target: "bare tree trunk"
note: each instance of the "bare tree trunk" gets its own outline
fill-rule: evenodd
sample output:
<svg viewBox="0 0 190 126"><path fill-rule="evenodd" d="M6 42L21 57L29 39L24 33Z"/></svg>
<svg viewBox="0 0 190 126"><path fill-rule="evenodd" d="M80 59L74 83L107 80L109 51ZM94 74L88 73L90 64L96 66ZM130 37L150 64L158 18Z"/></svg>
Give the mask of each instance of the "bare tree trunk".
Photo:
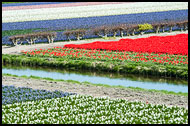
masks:
<svg viewBox="0 0 190 126"><path fill-rule="evenodd" d="M51 41L49 36L47 36L47 38L49 43L49 45Z"/></svg>
<svg viewBox="0 0 190 126"><path fill-rule="evenodd" d="M26 39L31 46L33 42L32 39Z"/></svg>
<svg viewBox="0 0 190 126"><path fill-rule="evenodd" d="M107 38L107 34L105 33L104 32L104 37Z"/></svg>
<svg viewBox="0 0 190 126"><path fill-rule="evenodd" d="M51 41L53 44L54 39L52 36Z"/></svg>
<svg viewBox="0 0 190 126"><path fill-rule="evenodd" d="M77 40L80 40L80 36L81 35L77 34Z"/></svg>
<svg viewBox="0 0 190 126"><path fill-rule="evenodd" d="M16 47L18 44L19 39L17 40L16 40L13 42Z"/></svg>
<svg viewBox="0 0 190 126"><path fill-rule="evenodd" d="M165 29L164 28L166 27L163 27L162 30L163 34L165 31Z"/></svg>
<svg viewBox="0 0 190 126"><path fill-rule="evenodd" d="M117 32L114 32L113 35L113 37L116 37Z"/></svg>
<svg viewBox="0 0 190 126"><path fill-rule="evenodd" d="M156 30L156 34L160 33L159 32L159 29L161 28L157 27Z"/></svg>
<svg viewBox="0 0 190 126"><path fill-rule="evenodd" d="M169 32L172 32L172 28L173 28L171 25Z"/></svg>
<svg viewBox="0 0 190 126"><path fill-rule="evenodd" d="M144 31L141 31L140 34L143 35L144 33Z"/></svg>
<svg viewBox="0 0 190 126"><path fill-rule="evenodd" d="M37 40L37 38L32 38L33 43L35 44L35 40Z"/></svg>
<svg viewBox="0 0 190 126"><path fill-rule="evenodd" d="M127 31L127 36L130 36L129 31Z"/></svg>
<svg viewBox="0 0 190 126"><path fill-rule="evenodd" d="M135 28L132 32L132 36L136 35L135 34Z"/></svg>
<svg viewBox="0 0 190 126"><path fill-rule="evenodd" d="M123 33L124 35L123 30L120 31L121 37L123 37Z"/></svg>
<svg viewBox="0 0 190 126"><path fill-rule="evenodd" d="M189 28L188 27L186 24L184 27L184 31L185 31Z"/></svg>
<svg viewBox="0 0 190 126"><path fill-rule="evenodd" d="M183 29L183 28L181 27L180 29L182 33Z"/></svg>

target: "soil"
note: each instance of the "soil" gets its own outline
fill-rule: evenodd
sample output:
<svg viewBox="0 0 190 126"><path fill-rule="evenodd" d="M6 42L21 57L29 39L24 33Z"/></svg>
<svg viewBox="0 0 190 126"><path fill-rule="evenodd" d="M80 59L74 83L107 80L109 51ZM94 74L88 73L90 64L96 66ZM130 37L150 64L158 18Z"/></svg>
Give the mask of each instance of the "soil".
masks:
<svg viewBox="0 0 190 126"><path fill-rule="evenodd" d="M157 92L152 92L142 91L130 89L125 89L113 87L96 86L87 84L78 84L65 82L57 81L50 81L43 79L31 79L33 78L28 79L19 77L3 76L2 77L2 84L5 85L13 85L16 87L26 87L34 89L42 89L51 91L58 90L65 92L76 93L82 95L88 95L96 97L108 97L111 99L117 99L117 98L121 99L125 99L129 101L140 101L145 103L147 102L153 104L164 104L168 106L175 106L184 107L188 110L188 97L184 96L175 95L159 93Z"/></svg>

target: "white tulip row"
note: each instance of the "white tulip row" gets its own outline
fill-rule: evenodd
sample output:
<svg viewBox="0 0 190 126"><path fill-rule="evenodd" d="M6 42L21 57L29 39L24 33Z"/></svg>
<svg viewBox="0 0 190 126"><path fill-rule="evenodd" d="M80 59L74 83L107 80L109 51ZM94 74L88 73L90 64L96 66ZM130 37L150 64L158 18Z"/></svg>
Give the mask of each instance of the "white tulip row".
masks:
<svg viewBox="0 0 190 126"><path fill-rule="evenodd" d="M89 17L100 16L118 15L123 14L133 14L138 13L155 12L166 11L175 10L179 10L188 9L188 2L136 2L134 3L125 3L119 4L99 5L84 6L70 7L50 8L35 9L17 10L3 11L2 14L2 23L15 22L31 21L46 20L60 19L75 18Z"/></svg>
<svg viewBox="0 0 190 126"><path fill-rule="evenodd" d="M173 107L168 107L164 105L158 105L146 104L139 102L129 102L126 100L116 99L118 100L112 100L108 98L95 98L91 96L87 96L75 95L77 96L72 96L52 99L48 99L39 101L25 102L16 104L4 105L2 107L2 119L3 123L23 123L27 124L44 123L52 123L50 124L57 123L68 123L72 124L75 123L102 123L106 124L127 123L129 124L134 123L140 123L145 124L156 123L188 123L188 112L185 108ZM170 121L168 122L168 118Z"/></svg>

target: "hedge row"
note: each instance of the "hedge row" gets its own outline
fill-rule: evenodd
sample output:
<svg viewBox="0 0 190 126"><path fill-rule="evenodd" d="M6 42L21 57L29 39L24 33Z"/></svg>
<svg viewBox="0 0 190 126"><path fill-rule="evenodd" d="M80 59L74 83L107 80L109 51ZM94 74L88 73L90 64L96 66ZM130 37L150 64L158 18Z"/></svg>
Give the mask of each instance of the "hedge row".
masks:
<svg viewBox="0 0 190 126"><path fill-rule="evenodd" d="M100 26L89 29L80 29L70 30L68 29L63 32L63 36L64 34L70 42L71 40L71 36L73 36L78 40L82 39L87 33L88 32L92 32L92 34L101 37L106 37L109 35L113 35L113 37L116 37L117 34L120 34L121 37L123 37L125 33L128 36L133 35L134 37L135 33L136 32L140 32L141 35L148 31L149 30L153 30L156 32L154 33L159 33L162 28L162 32L166 32L165 31L166 28L170 28L169 32L172 32L173 27L175 26L181 29L181 31L189 29L188 28L188 20L184 20L186 21L175 21L161 22L157 22L150 24L147 23L143 24L127 24L107 25ZM18 41L29 41L27 42L31 44L36 42L34 40L47 38L49 43L52 42L53 44L53 40L57 37L55 32L51 32L47 31L49 32L43 32L31 33L23 35L15 35L10 37L10 39L14 45L17 45Z"/></svg>
<svg viewBox="0 0 190 126"><path fill-rule="evenodd" d="M9 37L9 40L12 41L13 44L16 45L17 45L20 40L21 44L22 44L23 41L26 41L31 44L34 43L35 45L35 41L38 39L47 39L49 43L53 43L53 39L54 40L56 36L56 32L35 32L37 33L32 33L21 35L16 35Z"/></svg>
<svg viewBox="0 0 190 126"><path fill-rule="evenodd" d="M158 34L161 28L164 33L166 28L170 28L169 32L172 32L173 27L176 26L180 28L182 32L184 29L184 31L188 29L188 20L184 20L186 21L177 21L159 22L155 22L151 24L146 23L144 24L121 24L106 26L105 25L93 28L91 30L93 34L98 36L101 37L107 37L109 33L110 34L114 36L112 37L116 37L116 36L119 32L121 37L123 37L124 33L125 33L128 35L126 36L135 35L135 32L140 32L141 35L145 32L149 30L154 30ZM67 36L68 40L70 40L70 36L76 36L77 40L78 40L84 36L86 34L87 30L88 29L79 29L75 30L66 30L63 34Z"/></svg>
<svg viewBox="0 0 190 126"><path fill-rule="evenodd" d="M3 65L10 64L18 65L37 66L59 68L64 69L62 68L77 70L87 70L94 71L115 72L127 74L135 74L148 75L157 76L172 77L179 78L188 79L188 69L187 67L171 66L167 65L167 66L154 65L134 63L111 62L88 61L66 59L56 60L56 58L44 58L32 57L28 57L20 55L14 55L2 54L2 63Z"/></svg>

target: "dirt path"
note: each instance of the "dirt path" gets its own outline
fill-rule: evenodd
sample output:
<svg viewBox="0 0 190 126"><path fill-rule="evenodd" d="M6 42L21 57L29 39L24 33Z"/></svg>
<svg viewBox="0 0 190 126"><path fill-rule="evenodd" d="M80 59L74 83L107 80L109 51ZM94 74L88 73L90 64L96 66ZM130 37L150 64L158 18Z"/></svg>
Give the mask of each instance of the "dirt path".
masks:
<svg viewBox="0 0 190 126"><path fill-rule="evenodd" d="M13 85L17 87L27 87L35 89L43 89L52 91L56 90L60 90L64 92L70 92L79 94L84 95L90 95L95 97L99 97L106 96L111 98L112 99L120 98L121 99L126 99L129 101L138 101L147 102L153 104L164 104L168 106L175 106L184 107L188 109L188 97L182 96L163 94L155 92L150 92L138 91L130 89L112 88L100 86L87 85L83 85L75 84L64 82L60 82L50 81L42 79L41 80L35 79L27 79L18 77L2 76L2 84L5 85Z"/></svg>
<svg viewBox="0 0 190 126"><path fill-rule="evenodd" d="M2 54L19 54L22 50L27 51L38 49L45 49L52 48L57 46L61 47L59 46L64 46L66 44L73 44L90 43L96 41L117 41L122 38L121 37L117 37L116 39L111 39L107 40L103 39L99 39L83 40L78 41L64 42L58 42L49 44L47 43L43 44L29 45L20 45L12 47L8 46L2 46ZM176 31L178 32L165 33L155 34L151 33L151 34L140 35L124 37L123 38L129 38L133 39L138 38L145 38L151 36L160 36L173 35L185 33L188 33L188 31L183 31L185 32Z"/></svg>

